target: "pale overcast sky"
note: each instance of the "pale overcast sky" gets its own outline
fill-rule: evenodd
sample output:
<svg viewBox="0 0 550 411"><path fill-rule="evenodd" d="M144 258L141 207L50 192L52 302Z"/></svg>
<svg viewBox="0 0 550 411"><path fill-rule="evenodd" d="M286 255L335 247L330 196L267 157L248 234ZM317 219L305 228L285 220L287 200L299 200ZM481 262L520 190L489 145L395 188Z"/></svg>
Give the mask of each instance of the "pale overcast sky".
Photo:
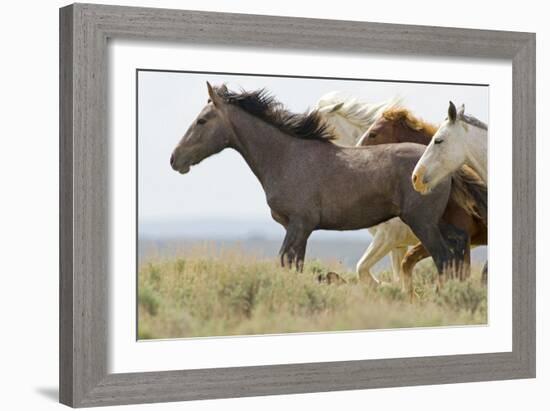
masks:
<svg viewBox="0 0 550 411"><path fill-rule="evenodd" d="M404 105L427 121L438 123L445 118L449 100L457 104L466 103L466 112L474 115L483 121L488 122L488 87L366 81L330 80L240 76L185 73L150 72L140 71L138 81L139 99L138 104L139 218L140 224L166 221L201 220L270 220L269 211L262 188L240 155L233 150L227 149L193 167L189 173L183 176L172 170L169 164L170 154L191 123L207 101L206 80L216 85L226 82L229 88L251 90L265 87L291 111L302 112L313 106L318 99L327 92L340 91L368 102L379 102L397 95L402 96Z"/></svg>

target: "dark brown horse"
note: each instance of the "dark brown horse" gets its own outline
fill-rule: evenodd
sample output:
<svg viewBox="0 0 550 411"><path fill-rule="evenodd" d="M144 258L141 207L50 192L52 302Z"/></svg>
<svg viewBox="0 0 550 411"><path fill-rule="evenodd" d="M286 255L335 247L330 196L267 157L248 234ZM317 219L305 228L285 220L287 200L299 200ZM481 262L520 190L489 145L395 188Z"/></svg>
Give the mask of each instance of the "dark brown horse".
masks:
<svg viewBox="0 0 550 411"><path fill-rule="evenodd" d="M466 188L465 190L457 189L453 191L442 218L446 222L455 226L467 232L471 240L471 245L487 245L487 186L469 167L465 166L455 176L453 186ZM408 143L412 142L424 145L428 145L438 128L416 117L407 109L399 107L386 110L361 138L358 144L362 146L370 146L393 143ZM410 282L415 264L430 255L420 242L407 252L402 263L402 270L405 282ZM465 261L469 264L470 253L467 249Z"/></svg>
<svg viewBox="0 0 550 411"><path fill-rule="evenodd" d="M262 185L273 218L286 228L286 233L280 252L281 263L302 271L308 237L315 230L353 230L367 228L397 216L407 223L433 256L441 279L445 270L462 265L467 244L467 234L462 230L441 221L451 190L451 178L438 185L433 191L425 195L416 192L410 182L411 172L424 150L424 146L413 144L388 145L376 147L340 147L330 142L332 135L318 113L296 114L289 112L264 91L234 93L223 87L213 88L208 84L209 101L198 115L172 153L170 163L173 169L185 175L193 165L226 148L232 148L240 153Z"/></svg>

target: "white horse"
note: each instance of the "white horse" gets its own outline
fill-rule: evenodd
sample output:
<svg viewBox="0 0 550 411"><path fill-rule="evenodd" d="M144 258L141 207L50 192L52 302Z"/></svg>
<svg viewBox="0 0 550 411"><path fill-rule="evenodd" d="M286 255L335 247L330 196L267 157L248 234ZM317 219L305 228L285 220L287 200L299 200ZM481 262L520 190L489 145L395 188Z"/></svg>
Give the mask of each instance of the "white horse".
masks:
<svg viewBox="0 0 550 411"><path fill-rule="evenodd" d="M470 165L487 185L488 181L487 160L488 126L476 118L464 113L464 103L457 112L454 102L449 102L448 117L441 125L435 134L423 155L419 160L412 174L412 182L415 189L420 193L425 194L432 190L440 181L463 165ZM486 262L482 270L482 280L486 285L488 272L488 263Z"/></svg>
<svg viewBox="0 0 550 411"><path fill-rule="evenodd" d="M401 99L397 97L382 103L372 104L362 102L354 98L350 98L338 92L332 92L321 97L313 109L317 110L323 117L328 124L332 126L336 139L336 143L342 145L356 145L362 136L382 114L383 112L400 104ZM356 269L358 277L362 279L372 280L378 284L379 280L370 272L371 268L386 255L391 252L391 257L393 276L393 281L398 281L402 260L409 246L416 245L419 241L410 228L397 217L368 229L374 238L358 263Z"/></svg>
<svg viewBox="0 0 550 411"><path fill-rule="evenodd" d="M474 117L464 114L464 104L459 108L458 113L454 104L450 102L448 110L448 116L438 129L413 171L412 180L415 190L421 193L429 193L439 182L465 164L474 169L484 182L487 183L487 152L488 130L487 125Z"/></svg>

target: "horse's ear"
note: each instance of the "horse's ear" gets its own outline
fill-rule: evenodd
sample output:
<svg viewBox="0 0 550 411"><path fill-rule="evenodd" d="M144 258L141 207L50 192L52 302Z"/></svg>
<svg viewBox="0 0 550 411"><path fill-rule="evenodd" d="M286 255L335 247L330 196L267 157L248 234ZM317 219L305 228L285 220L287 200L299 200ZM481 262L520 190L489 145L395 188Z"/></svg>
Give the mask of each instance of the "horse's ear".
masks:
<svg viewBox="0 0 550 411"><path fill-rule="evenodd" d="M219 107L221 105L222 101L218 94L215 91L209 82L207 81L207 86L210 102L211 100L214 105Z"/></svg>
<svg viewBox="0 0 550 411"><path fill-rule="evenodd" d="M454 123L456 120L457 116L457 112L456 107L452 101L449 102L448 114L448 118L450 122Z"/></svg>
<svg viewBox="0 0 550 411"><path fill-rule="evenodd" d="M462 118L464 115L465 109L465 105L463 104L459 107L457 115L459 117L457 118Z"/></svg>
<svg viewBox="0 0 550 411"><path fill-rule="evenodd" d="M219 87L219 90L221 94L225 94L228 93L228 89L225 83L223 84Z"/></svg>
<svg viewBox="0 0 550 411"><path fill-rule="evenodd" d="M343 106L344 104L344 102L341 102L334 105L329 112L332 113L339 111Z"/></svg>

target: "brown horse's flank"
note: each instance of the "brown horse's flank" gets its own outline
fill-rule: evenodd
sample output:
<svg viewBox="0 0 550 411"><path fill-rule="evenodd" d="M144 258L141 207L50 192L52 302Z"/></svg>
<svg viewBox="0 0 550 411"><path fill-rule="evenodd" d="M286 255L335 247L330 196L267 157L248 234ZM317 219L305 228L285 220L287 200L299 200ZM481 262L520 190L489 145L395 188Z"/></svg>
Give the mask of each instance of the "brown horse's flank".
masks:
<svg viewBox="0 0 550 411"><path fill-rule="evenodd" d="M445 221L467 232L473 245L487 245L487 186L475 172L469 166L462 166L452 177L452 189L448 204L442 218ZM399 107L385 111L380 119L371 127L362 140L362 144L366 146L393 143L418 142L427 146L437 130L436 126L426 122L413 115L407 108ZM402 263L403 275L410 288L412 284L411 278L413 269L416 263L430 255L420 242L406 254ZM469 249L466 257L469 265Z"/></svg>

